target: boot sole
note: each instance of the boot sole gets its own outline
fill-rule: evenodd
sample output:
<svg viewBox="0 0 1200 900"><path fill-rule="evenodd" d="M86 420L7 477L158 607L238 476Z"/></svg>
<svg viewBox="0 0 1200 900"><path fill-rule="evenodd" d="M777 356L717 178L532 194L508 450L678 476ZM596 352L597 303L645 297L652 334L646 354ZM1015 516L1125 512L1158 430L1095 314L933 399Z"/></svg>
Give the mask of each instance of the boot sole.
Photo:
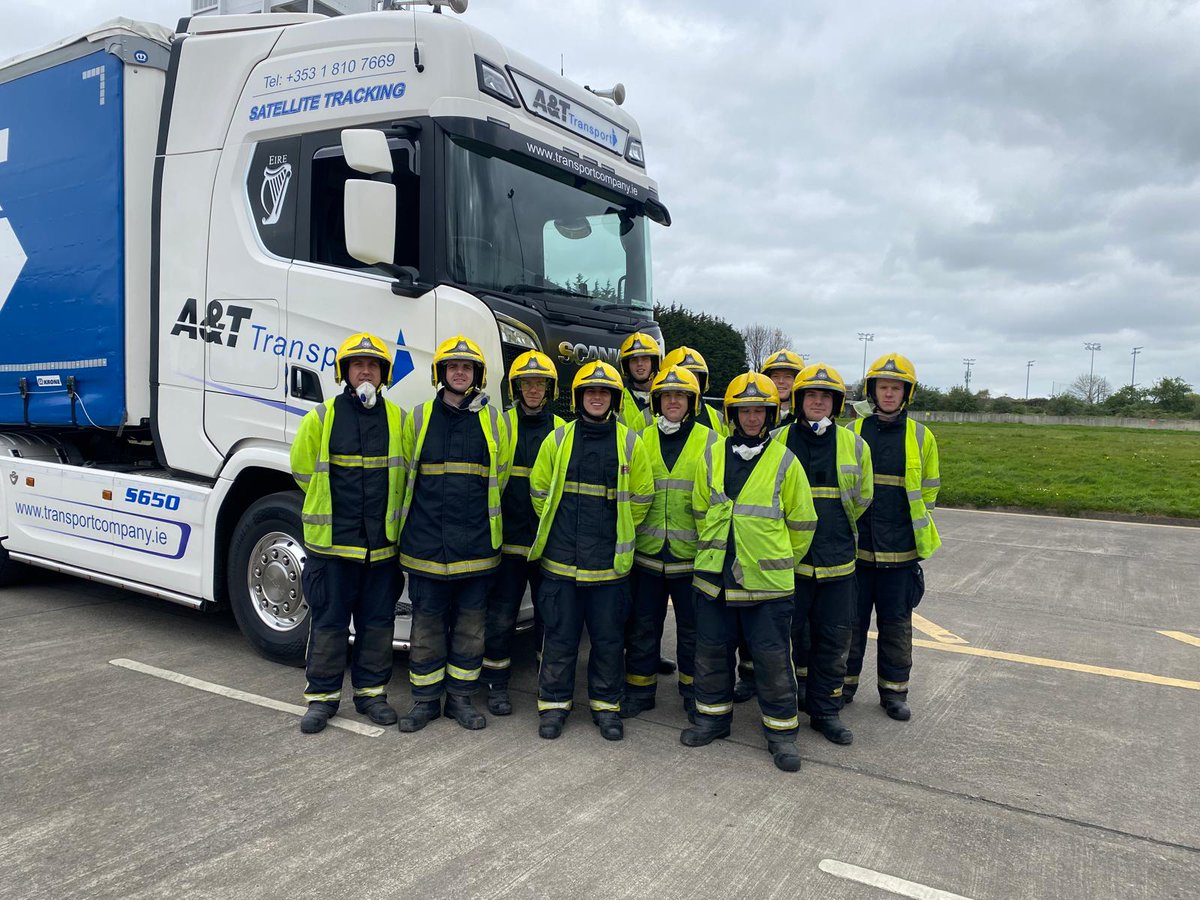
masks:
<svg viewBox="0 0 1200 900"><path fill-rule="evenodd" d="M398 727L399 731L406 733L414 733L424 728L432 721L440 717L440 714L423 720L406 720L402 718L399 720Z"/></svg>
<svg viewBox="0 0 1200 900"><path fill-rule="evenodd" d="M729 737L731 732L727 730L726 731L715 733L710 736L706 735L698 742L690 742L684 739L684 734L681 732L680 741L682 745L689 747L697 747L706 746L717 740L725 739Z"/></svg>

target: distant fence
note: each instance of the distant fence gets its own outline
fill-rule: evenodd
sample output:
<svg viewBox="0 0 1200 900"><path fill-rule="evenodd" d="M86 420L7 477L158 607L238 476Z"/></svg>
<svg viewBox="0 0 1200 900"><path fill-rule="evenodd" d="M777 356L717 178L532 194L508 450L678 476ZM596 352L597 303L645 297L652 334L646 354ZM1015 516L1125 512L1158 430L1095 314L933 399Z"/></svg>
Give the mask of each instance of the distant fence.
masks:
<svg viewBox="0 0 1200 900"><path fill-rule="evenodd" d="M913 410L910 415L916 420L935 422L1012 423L1039 425L1071 425L1101 427L1113 427L1200 432L1200 420L1188 419L1148 419L1117 417L1085 416L1060 416L1044 415L923 411Z"/></svg>

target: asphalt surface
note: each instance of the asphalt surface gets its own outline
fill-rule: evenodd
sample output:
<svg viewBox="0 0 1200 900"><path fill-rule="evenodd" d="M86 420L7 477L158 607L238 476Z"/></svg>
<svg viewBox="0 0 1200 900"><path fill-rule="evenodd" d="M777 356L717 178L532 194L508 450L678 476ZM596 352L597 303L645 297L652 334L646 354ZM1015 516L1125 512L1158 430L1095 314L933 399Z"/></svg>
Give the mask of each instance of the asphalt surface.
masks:
<svg viewBox="0 0 1200 900"><path fill-rule="evenodd" d="M472 734L443 719L412 736L389 729L375 737L331 727L318 736L301 735L296 716L112 664L127 660L289 704L301 704L303 673L258 659L227 617L199 614L96 584L40 572L0 596L0 897L760 897L1179 898L1200 896L1200 604L1200 530L946 510L937 515L946 545L926 567L928 592L917 612L931 623L914 652L911 722L891 722L874 700L873 641L858 700L843 713L856 738L852 747L837 747L803 727L799 774L778 773L765 751L754 703L737 707L733 739L695 750L678 744L683 718L673 676L661 681L658 708L628 723L625 742L605 743L580 708L556 743L537 738L532 636L519 639L515 714ZM405 660L398 658L391 699L407 707ZM369 724L346 703L337 720Z"/></svg>

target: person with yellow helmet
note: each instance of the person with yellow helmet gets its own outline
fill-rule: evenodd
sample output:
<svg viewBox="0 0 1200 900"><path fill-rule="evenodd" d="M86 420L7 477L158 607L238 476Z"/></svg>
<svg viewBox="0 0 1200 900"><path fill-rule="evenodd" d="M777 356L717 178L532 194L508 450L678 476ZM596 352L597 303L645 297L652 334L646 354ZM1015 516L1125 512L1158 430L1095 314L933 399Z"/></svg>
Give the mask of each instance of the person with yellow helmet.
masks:
<svg viewBox="0 0 1200 900"><path fill-rule="evenodd" d="M339 395L308 412L302 419L290 451L291 473L304 494L302 517L306 557L301 584L309 609L310 632L306 655L306 711L300 723L303 733L320 733L339 708L351 621L356 629L350 666L355 708L378 725L396 724L397 714L387 701L387 685L391 679L395 604L403 589L402 576L395 562L401 500L406 480L401 448L404 413L381 395L393 371L392 355L381 338L361 332L343 342L335 356L335 381L345 386Z"/></svg>
<svg viewBox="0 0 1200 900"><path fill-rule="evenodd" d="M511 650L519 611L527 586L536 600L541 580L540 565L527 559L539 521L530 497L529 475L542 441L555 428L565 421L550 411L550 403L557 398L558 372L550 357L538 350L530 350L515 358L508 373L509 390L515 404L505 414L509 444L508 466L509 480L502 494L503 541L501 560L488 602L482 674L488 690L487 706L492 715L511 715L512 704L508 689L511 672ZM541 623L535 607L536 630L540 645Z"/></svg>
<svg viewBox="0 0 1200 900"><path fill-rule="evenodd" d="M775 384L780 397L780 414L778 427L786 426L797 418L797 412L792 399L793 382L798 374L806 366L803 358L789 349L781 349L767 356L763 363L761 370Z"/></svg>
<svg viewBox="0 0 1200 900"><path fill-rule="evenodd" d="M871 453L862 437L835 423L844 410L846 388L841 374L822 361L806 366L796 377L792 395L798 420L784 427L775 435L800 461L807 476L818 517L812 545L796 569L795 598L792 627L792 649L798 683L798 706L809 714L811 727L836 744L849 745L854 736L840 719L846 666L856 619L855 561L858 520L870 506L873 494Z"/></svg>
<svg viewBox="0 0 1200 900"><path fill-rule="evenodd" d="M673 366L679 366L691 372L698 380L701 395L698 409L695 415L696 421L721 436L727 435L727 428L723 420L723 415L706 402L704 398L709 389L709 369L704 357L699 351L687 346L681 346L670 351L662 361L661 369L666 370ZM648 425L654 418L653 410L647 409L643 413Z"/></svg>
<svg viewBox="0 0 1200 900"><path fill-rule="evenodd" d="M695 419L702 400L700 383L692 372L681 366L664 367L652 383L650 408L656 414L652 424L640 435L653 471L654 493L650 509L637 531L632 580L632 608L625 632L625 694L619 715L626 719L655 707L662 638L669 596L675 614L680 692L686 713L694 712L693 686L695 646L695 618L691 583L696 546L696 530L692 507L695 469L703 453L720 437Z"/></svg>
<svg viewBox="0 0 1200 900"><path fill-rule="evenodd" d="M621 410L621 416L624 423L636 433L640 433L647 425L642 412L649 407L649 392L654 378L660 368L662 353L658 342L649 334L638 332L628 336L622 343L619 356L620 366L625 379L624 394Z"/></svg>
<svg viewBox="0 0 1200 900"><path fill-rule="evenodd" d="M408 479L401 511L400 562L409 577L409 595L413 608L409 672L414 705L398 722L402 732L416 732L442 714L442 699L445 695L445 714L470 731L486 727L486 717L472 705L472 697L479 685L484 651L486 611L491 582L501 560L502 532L501 494L507 480L508 436L502 412L488 402L486 361L476 342L460 334L439 344L431 365L436 397L413 409L404 426L404 455L408 465Z"/></svg>
<svg viewBox="0 0 1200 900"><path fill-rule="evenodd" d="M853 429L870 446L874 467L874 502L859 522L857 578L857 625L847 666L845 702L851 702L858 687L872 609L876 614L878 633L877 679L880 702L889 717L907 722L912 716L907 702L912 659L912 612L924 594L924 577L920 564L937 550L941 542L932 516L940 487L938 448L932 431L906 414L917 384L915 368L907 357L892 352L876 359L866 371L864 392L875 412L854 422Z"/></svg>
<svg viewBox="0 0 1200 900"><path fill-rule="evenodd" d="M733 434L706 449L697 467L692 500L698 531L694 584L696 605L695 724L681 733L681 743L692 748L729 736L733 712L734 653L739 622L758 675L758 694L767 747L778 769L797 772L801 762L795 741L798 729L796 681L789 649L795 569L810 547L817 519L804 469L783 443L769 437L779 411L779 397L769 377L749 371L733 379L725 394L725 414Z"/></svg>
<svg viewBox="0 0 1200 900"><path fill-rule="evenodd" d="M623 686L624 628L630 605L628 577L633 564L636 528L648 514L655 482L647 453L638 436L619 420L624 388L618 371L604 361L592 361L579 368L572 385L572 406L579 418L555 429L542 443L530 476L531 499L540 521L528 559L540 560L543 577L537 600L544 627L538 687L539 735L547 740L560 737L571 708L581 632L586 623L591 646L588 668L588 694L593 720L605 740L622 740L625 731L618 714Z"/></svg>

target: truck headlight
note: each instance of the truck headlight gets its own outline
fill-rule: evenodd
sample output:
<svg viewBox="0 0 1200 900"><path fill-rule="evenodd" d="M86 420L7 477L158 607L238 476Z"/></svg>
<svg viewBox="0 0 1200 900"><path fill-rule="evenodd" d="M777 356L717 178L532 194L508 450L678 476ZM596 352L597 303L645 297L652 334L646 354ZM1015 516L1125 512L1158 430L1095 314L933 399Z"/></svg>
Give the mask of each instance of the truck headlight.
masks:
<svg viewBox="0 0 1200 900"><path fill-rule="evenodd" d="M497 318L501 342L531 350L541 350L540 345L535 336L513 320Z"/></svg>

